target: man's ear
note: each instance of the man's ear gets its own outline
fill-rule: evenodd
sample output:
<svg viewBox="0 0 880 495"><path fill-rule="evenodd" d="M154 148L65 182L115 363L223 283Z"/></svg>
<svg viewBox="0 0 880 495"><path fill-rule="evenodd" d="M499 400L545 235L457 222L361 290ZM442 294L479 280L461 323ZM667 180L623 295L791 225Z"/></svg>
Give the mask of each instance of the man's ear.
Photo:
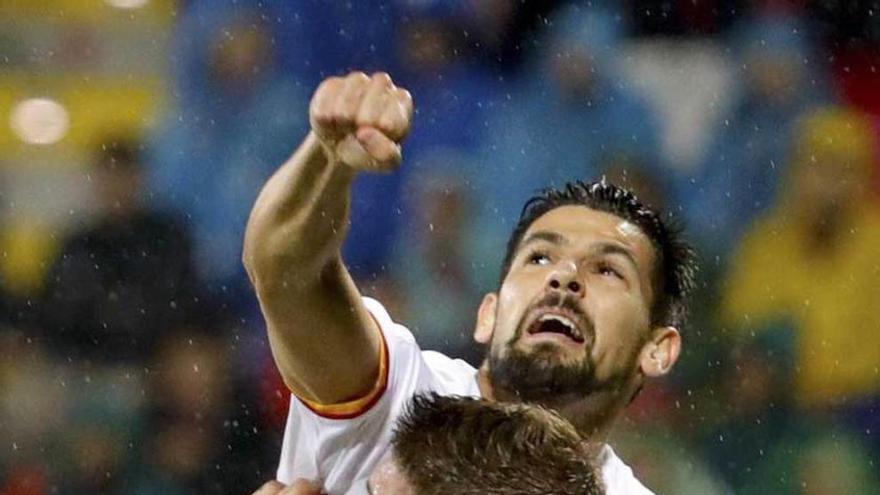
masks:
<svg viewBox="0 0 880 495"><path fill-rule="evenodd" d="M485 295L479 308L474 333L474 340L482 344L486 344L490 343L494 331L497 300L497 293L491 292Z"/></svg>
<svg viewBox="0 0 880 495"><path fill-rule="evenodd" d="M681 338L677 329L673 327L657 327L653 330L651 340L646 343L642 350L640 357L640 368L644 375L648 377L658 377L667 374L672 368L679 356L681 349Z"/></svg>

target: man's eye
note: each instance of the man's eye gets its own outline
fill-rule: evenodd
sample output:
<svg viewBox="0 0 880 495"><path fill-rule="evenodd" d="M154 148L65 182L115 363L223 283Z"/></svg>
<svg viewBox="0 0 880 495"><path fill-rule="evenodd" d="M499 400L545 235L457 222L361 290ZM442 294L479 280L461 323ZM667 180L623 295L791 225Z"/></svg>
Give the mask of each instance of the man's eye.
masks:
<svg viewBox="0 0 880 495"><path fill-rule="evenodd" d="M528 260L529 264L544 265L548 264L550 260L548 256L543 253L534 253L529 256Z"/></svg>
<svg viewBox="0 0 880 495"><path fill-rule="evenodd" d="M615 269L611 267L606 265L601 265L603 266L599 266L598 271L600 275L614 277L622 280L623 278L620 272Z"/></svg>

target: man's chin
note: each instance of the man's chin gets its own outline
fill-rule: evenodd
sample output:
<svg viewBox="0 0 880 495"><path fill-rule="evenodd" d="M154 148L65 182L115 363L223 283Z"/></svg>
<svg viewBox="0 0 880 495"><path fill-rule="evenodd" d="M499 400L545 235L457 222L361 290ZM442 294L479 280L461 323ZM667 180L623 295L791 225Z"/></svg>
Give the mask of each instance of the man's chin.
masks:
<svg viewBox="0 0 880 495"><path fill-rule="evenodd" d="M565 396L586 394L593 379L591 367L575 359L567 359L556 345L550 344L530 346L527 350L512 347L507 355L502 357L494 356L490 357L489 370L493 386L502 389L524 401L541 403Z"/></svg>

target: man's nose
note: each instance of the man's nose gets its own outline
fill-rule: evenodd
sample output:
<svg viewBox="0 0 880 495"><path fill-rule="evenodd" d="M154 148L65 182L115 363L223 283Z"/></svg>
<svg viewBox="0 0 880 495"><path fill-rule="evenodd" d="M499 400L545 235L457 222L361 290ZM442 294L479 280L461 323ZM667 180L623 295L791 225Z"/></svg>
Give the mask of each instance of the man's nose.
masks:
<svg viewBox="0 0 880 495"><path fill-rule="evenodd" d="M584 293L584 286L579 280L579 273L577 267L574 263L566 263L553 271L548 280L548 284L551 289L570 293L579 297L583 297Z"/></svg>

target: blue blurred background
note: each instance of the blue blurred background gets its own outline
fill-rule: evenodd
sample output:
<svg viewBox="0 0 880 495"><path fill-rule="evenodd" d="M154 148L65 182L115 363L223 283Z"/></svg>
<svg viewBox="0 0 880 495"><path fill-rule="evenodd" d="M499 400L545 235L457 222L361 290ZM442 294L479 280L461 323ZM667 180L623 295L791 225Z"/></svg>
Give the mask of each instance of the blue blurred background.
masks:
<svg viewBox="0 0 880 495"><path fill-rule="evenodd" d="M632 188L648 203L667 209L683 223L700 252L703 268L681 359L671 378L650 385L634 404L611 444L657 494L880 494L880 165L880 18L876 2L815 0L649 0L609 1L417 0L338 2L311 0L0 0L0 494L244 494L274 476L288 397L268 352L262 321L239 260L242 234L249 208L263 182L308 132L307 102L320 79L352 70L386 70L415 96L416 114L401 170L393 175L361 176L355 184L351 232L343 254L364 293L380 298L425 347L479 362L482 352L470 339L479 297L496 286L504 244L525 199L538 187L603 176Z"/></svg>

